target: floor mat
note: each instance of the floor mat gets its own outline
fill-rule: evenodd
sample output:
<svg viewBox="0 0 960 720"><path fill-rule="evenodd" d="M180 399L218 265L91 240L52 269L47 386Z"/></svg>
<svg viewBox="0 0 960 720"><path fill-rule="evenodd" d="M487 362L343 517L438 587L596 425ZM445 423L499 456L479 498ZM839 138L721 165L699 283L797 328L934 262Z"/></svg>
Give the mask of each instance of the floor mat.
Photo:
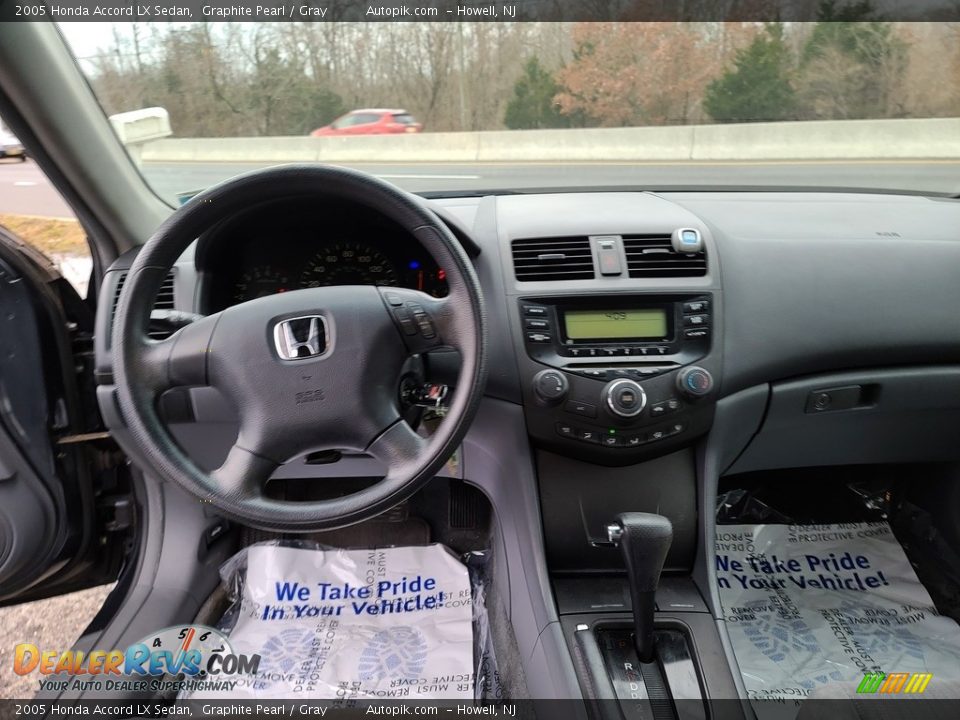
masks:
<svg viewBox="0 0 960 720"><path fill-rule="evenodd" d="M330 699L348 702L354 699L472 699L474 667L471 586L467 568L442 545L364 550L320 550L264 544L247 547L238 615L229 637L234 652L261 656L257 673L243 678L230 691L194 693L188 699Z"/></svg>
<svg viewBox="0 0 960 720"><path fill-rule="evenodd" d="M799 701L817 690L844 682L858 688L868 673L933 673L927 684L960 679L960 627L952 620L939 615L886 522L818 525L754 524L717 526L716 563L719 592L727 627L749 698ZM788 702L775 713L781 718L800 706ZM922 680L910 684L910 674L899 689L917 690ZM757 706L758 714L765 715L777 706L766 703Z"/></svg>

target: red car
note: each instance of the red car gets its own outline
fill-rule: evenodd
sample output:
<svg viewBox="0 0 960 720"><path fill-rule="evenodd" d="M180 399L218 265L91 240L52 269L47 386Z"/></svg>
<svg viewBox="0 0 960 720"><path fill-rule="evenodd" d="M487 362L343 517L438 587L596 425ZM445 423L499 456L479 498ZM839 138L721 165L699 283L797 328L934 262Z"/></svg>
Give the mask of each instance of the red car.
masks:
<svg viewBox="0 0 960 720"><path fill-rule="evenodd" d="M422 131L422 124L416 121L405 109L358 109L341 116L329 125L314 130L310 135L316 137L329 136L352 135L391 134L400 133L417 133Z"/></svg>

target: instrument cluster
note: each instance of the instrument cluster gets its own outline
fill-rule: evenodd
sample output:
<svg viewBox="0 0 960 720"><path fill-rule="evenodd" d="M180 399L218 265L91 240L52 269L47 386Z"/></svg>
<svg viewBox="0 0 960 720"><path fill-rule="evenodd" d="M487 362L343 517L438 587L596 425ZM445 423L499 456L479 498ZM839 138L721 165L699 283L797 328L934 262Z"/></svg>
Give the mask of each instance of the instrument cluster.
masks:
<svg viewBox="0 0 960 720"><path fill-rule="evenodd" d="M361 284L410 288L441 298L447 294L446 275L412 236L382 223L315 223L307 217L268 223L258 221L223 228L201 245L197 262L209 280L205 304L207 312L215 312L231 306L273 294L314 287Z"/></svg>

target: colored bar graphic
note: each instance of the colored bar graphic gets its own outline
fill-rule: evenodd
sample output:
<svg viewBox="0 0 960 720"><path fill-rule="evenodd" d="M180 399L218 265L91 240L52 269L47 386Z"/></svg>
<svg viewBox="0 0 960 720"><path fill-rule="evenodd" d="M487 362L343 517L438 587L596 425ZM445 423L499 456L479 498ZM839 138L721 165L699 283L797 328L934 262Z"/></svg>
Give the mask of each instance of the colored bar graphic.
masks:
<svg viewBox="0 0 960 720"><path fill-rule="evenodd" d="M855 691L859 694L870 694L878 692L884 694L922 694L933 677L932 673L896 673L886 674L882 672L866 673Z"/></svg>
<svg viewBox="0 0 960 720"><path fill-rule="evenodd" d="M924 692L932 677L932 673L914 673L904 689L904 693L920 694Z"/></svg>
<svg viewBox="0 0 960 720"><path fill-rule="evenodd" d="M880 689L879 693L892 694L899 693L909 676L909 673L889 673L887 677Z"/></svg>
<svg viewBox="0 0 960 720"><path fill-rule="evenodd" d="M868 694L877 692L881 684L884 680L886 676L884 672L875 672L873 673L865 673L863 678L856 690L856 693Z"/></svg>

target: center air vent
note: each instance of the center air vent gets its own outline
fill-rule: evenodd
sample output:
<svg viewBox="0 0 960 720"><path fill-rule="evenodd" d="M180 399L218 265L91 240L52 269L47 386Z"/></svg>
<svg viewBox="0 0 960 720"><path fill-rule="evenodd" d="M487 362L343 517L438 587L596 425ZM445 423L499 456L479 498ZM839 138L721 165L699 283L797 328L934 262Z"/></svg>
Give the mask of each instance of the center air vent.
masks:
<svg viewBox="0 0 960 720"><path fill-rule="evenodd" d="M541 281L581 280L594 278L594 267L589 238L585 236L579 237L566 237L519 239L512 242L512 250L516 279L522 282Z"/></svg>
<svg viewBox="0 0 960 720"><path fill-rule="evenodd" d="M673 248L670 234L664 235L623 235L623 243L628 265L629 277L634 278L679 277L699 277L707 274L707 260L705 252L693 253L679 253Z"/></svg>
<svg viewBox="0 0 960 720"><path fill-rule="evenodd" d="M175 306L174 295L174 274L171 270L165 277L161 286L157 294L153 308L156 310L173 310ZM116 313L116 310L119 298L127 277L127 273L123 272L119 277L115 288L111 313L111 325ZM159 330L152 330L147 333L151 338L158 339L162 339L170 335L170 332Z"/></svg>

